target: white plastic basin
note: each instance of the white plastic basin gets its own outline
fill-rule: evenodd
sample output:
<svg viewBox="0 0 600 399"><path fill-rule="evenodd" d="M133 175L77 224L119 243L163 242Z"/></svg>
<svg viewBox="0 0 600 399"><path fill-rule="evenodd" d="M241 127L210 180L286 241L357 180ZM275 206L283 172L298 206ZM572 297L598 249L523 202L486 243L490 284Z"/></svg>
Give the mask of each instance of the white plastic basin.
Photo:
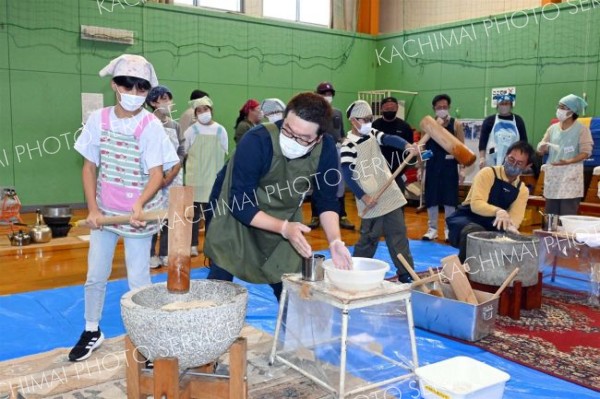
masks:
<svg viewBox="0 0 600 399"><path fill-rule="evenodd" d="M477 360L463 356L459 356L418 368L414 371L419 379L421 396L426 399L450 398L455 399L502 399L506 382L510 379L510 375L502 371Z"/></svg>
<svg viewBox="0 0 600 399"><path fill-rule="evenodd" d="M378 288L384 279L386 273L390 268L388 264L380 260L367 258L353 257L353 270L347 270L337 269L334 265L332 259L324 260L323 265L327 280L336 287L341 290L348 292L357 292L366 291Z"/></svg>
<svg viewBox="0 0 600 399"><path fill-rule="evenodd" d="M559 217L565 232L573 234L578 233L600 233L600 218L589 216L569 215L567 216L561 216Z"/></svg>

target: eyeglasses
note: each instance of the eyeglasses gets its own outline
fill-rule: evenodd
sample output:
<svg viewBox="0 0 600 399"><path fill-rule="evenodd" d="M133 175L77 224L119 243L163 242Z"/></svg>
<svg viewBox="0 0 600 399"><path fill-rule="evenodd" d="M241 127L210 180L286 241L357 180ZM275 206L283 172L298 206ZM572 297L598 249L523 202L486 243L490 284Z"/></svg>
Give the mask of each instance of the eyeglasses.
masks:
<svg viewBox="0 0 600 399"><path fill-rule="evenodd" d="M518 161L518 163L515 158L511 156L510 156L506 158L509 164L516 166L520 168L524 168L526 165L526 163L522 161Z"/></svg>
<svg viewBox="0 0 600 399"><path fill-rule="evenodd" d="M373 117L371 116L372 117L357 118L355 119L362 121L366 123L369 123L373 121Z"/></svg>
<svg viewBox="0 0 600 399"><path fill-rule="evenodd" d="M557 105L557 109L565 110L569 110L570 109L566 106L562 104L558 104L560 105Z"/></svg>
<svg viewBox="0 0 600 399"><path fill-rule="evenodd" d="M294 135L289 129L289 127L283 126L282 127L282 131L285 136L294 140L301 145L307 147L315 143L319 140L319 139L318 135L314 140L307 140L301 137Z"/></svg>

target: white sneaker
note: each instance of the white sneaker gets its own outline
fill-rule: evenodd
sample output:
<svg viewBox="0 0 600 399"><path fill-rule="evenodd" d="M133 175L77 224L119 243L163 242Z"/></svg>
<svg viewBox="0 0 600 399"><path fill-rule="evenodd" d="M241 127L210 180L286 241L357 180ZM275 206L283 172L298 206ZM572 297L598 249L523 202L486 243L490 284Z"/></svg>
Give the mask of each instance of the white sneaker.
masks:
<svg viewBox="0 0 600 399"><path fill-rule="evenodd" d="M197 246L192 246L191 248L190 255L191 257L195 257L199 256L199 254Z"/></svg>
<svg viewBox="0 0 600 399"><path fill-rule="evenodd" d="M168 256L162 256L161 258L160 256L161 264L166 267L167 265L168 267Z"/></svg>
<svg viewBox="0 0 600 399"><path fill-rule="evenodd" d="M438 234L437 230L432 228L428 228L427 232L423 235L422 240L426 241L430 241L434 240L438 238Z"/></svg>
<svg viewBox="0 0 600 399"><path fill-rule="evenodd" d="M445 237L445 242L448 243L449 243L449 229L447 228L446 227L444 231Z"/></svg>
<svg viewBox="0 0 600 399"><path fill-rule="evenodd" d="M160 257L156 256L152 256L149 263L149 267L153 269L160 267L162 263Z"/></svg>

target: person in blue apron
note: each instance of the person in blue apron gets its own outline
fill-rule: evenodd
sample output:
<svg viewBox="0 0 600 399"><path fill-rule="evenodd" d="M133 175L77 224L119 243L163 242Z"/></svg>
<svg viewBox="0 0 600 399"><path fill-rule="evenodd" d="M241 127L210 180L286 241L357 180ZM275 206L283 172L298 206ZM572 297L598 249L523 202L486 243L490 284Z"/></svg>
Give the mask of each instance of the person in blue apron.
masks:
<svg viewBox="0 0 600 399"><path fill-rule="evenodd" d="M519 141L509 147L504 162L502 166L485 167L477 173L466 199L446 221L449 229L450 244L459 249L459 259L464 263L466 256L467 236L471 233L481 231L508 231L516 234L524 216L529 194L528 188L521 182L519 178L523 171L530 167L535 150L527 142Z"/></svg>
<svg viewBox="0 0 600 399"><path fill-rule="evenodd" d="M321 224L328 241L332 259L336 267L349 269L351 265L351 255L341 239L338 214L337 187L341 177L337 168L337 152L333 138L323 134L331 114L331 106L322 96L312 93L301 93L292 98L287 105L282 122L259 124L243 136L235 152L223 171L219 172L211 193L211 199L205 212L209 212L205 252L211 260L210 272L207 278L231 281L234 276L251 283L270 284L278 301L282 290L282 274L301 272L302 258L311 257L312 249L303 235L312 230L302 223L302 204L306 193L312 189Z"/></svg>
<svg viewBox="0 0 600 399"><path fill-rule="evenodd" d="M587 104L582 98L571 94L560 99L557 109L556 115L559 121L549 127L538 146L538 151L541 155L548 154L548 158L544 167L544 196L546 200L545 210L547 214L568 215L577 215L580 201L584 195L584 173L583 162L591 155L594 143L589 128L577 121L578 116L582 114Z"/></svg>
<svg viewBox="0 0 600 399"><path fill-rule="evenodd" d="M527 141L527 133L523 119L518 115L512 113L515 98L515 94L504 94L493 98L497 101L497 114L486 117L482 124L479 146L480 157L479 162L480 169L486 166L499 166L503 164L508 148L514 143L518 141Z"/></svg>
<svg viewBox="0 0 600 399"><path fill-rule="evenodd" d="M426 161L425 166L424 187L425 185L424 197L429 219L427 232L423 235L422 240L429 241L438 239L438 215L440 206L444 206L445 217L450 216L455 211L458 204L458 189L461 179L464 179L464 169L461 165L459 174L459 165L455 158L433 140L428 140L425 147L432 152L432 157ZM464 134L462 124L457 120L449 115L449 111L451 104L451 98L446 94L441 94L434 97L432 103L433 109L436 115L436 121L459 140L464 143ZM444 239L448 242L448 230L446 226Z"/></svg>

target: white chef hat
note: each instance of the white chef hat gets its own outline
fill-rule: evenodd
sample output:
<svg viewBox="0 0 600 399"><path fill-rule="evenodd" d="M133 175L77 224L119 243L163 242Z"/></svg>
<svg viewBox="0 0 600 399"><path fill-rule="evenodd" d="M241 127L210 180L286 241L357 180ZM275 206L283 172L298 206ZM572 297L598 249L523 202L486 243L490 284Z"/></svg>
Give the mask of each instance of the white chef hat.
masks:
<svg viewBox="0 0 600 399"><path fill-rule="evenodd" d="M153 65L142 56L129 54L123 54L113 60L98 73L102 77L109 75L114 77L123 76L128 76L135 77L147 80L151 85L153 87L158 86L158 80Z"/></svg>

